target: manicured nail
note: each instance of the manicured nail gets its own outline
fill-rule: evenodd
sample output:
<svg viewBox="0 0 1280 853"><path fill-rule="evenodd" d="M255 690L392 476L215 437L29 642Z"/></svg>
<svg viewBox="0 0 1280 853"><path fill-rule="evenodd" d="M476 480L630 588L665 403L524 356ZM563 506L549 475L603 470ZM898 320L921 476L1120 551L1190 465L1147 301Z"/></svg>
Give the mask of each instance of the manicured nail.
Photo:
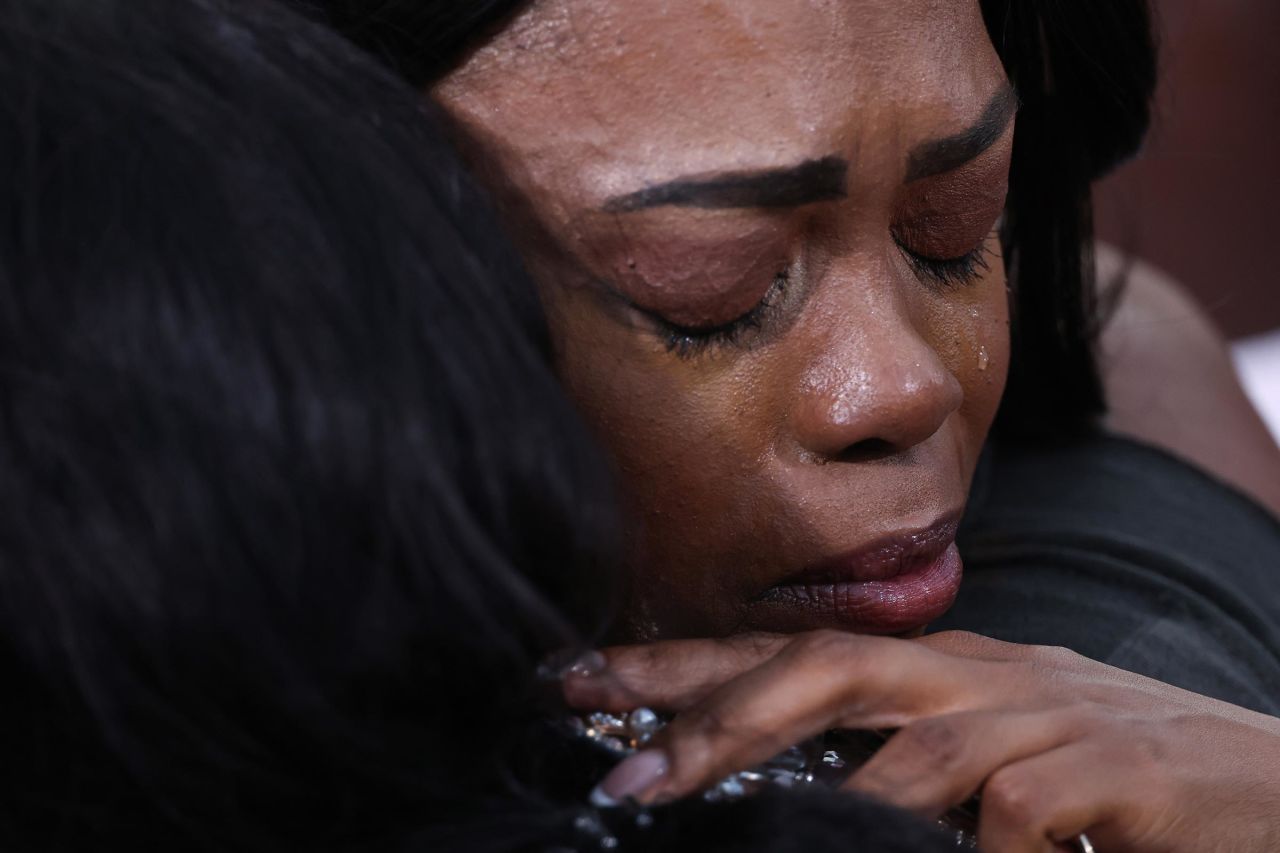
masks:
<svg viewBox="0 0 1280 853"><path fill-rule="evenodd" d="M629 799L636 799L652 788L666 776L669 766L665 753L660 750L645 750L629 757L617 765L591 793L589 798L592 805L603 808L614 807Z"/></svg>
<svg viewBox="0 0 1280 853"><path fill-rule="evenodd" d="M594 650L590 650L579 657L566 669L565 674L585 678L594 676L604 671L607 666L607 660L601 652Z"/></svg>

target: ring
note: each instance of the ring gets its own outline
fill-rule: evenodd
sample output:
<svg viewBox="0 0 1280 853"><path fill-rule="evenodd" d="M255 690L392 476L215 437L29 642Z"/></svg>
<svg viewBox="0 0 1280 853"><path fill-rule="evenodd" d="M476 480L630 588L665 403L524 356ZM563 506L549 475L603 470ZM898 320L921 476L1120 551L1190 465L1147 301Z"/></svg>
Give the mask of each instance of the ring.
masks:
<svg viewBox="0 0 1280 853"><path fill-rule="evenodd" d="M1076 839L1076 843L1079 847L1080 853L1096 853L1095 848L1087 836L1082 833Z"/></svg>

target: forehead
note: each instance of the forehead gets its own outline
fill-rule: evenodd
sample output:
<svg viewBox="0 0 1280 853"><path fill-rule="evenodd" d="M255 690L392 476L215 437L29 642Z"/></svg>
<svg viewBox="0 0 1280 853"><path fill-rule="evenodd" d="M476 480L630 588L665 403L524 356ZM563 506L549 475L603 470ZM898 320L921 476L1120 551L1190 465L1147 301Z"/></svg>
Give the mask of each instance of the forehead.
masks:
<svg viewBox="0 0 1280 853"><path fill-rule="evenodd" d="M541 192L593 202L679 176L790 165L839 153L854 161L892 158L920 141L961 130L974 120L1004 76L983 26L978 0L537 0L432 93L524 183L531 182Z"/></svg>

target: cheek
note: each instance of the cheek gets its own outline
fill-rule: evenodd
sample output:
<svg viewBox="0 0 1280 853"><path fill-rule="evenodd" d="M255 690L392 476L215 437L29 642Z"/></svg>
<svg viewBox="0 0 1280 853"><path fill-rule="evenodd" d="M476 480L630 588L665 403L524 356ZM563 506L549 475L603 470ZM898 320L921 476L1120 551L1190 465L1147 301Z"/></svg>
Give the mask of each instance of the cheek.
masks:
<svg viewBox="0 0 1280 853"><path fill-rule="evenodd" d="M728 627L735 617L721 587L732 581L707 569L720 564L747 565L754 555L743 531L764 529L780 512L760 485L761 470L774 430L760 406L744 405L744 399L756 399L753 389L769 381L742 368L698 371L603 315L590 295L575 289L557 288L544 296L557 349L557 369L575 403L617 466L618 481L632 524L627 563L640 587L629 597L632 607L646 612L648 599L659 600L663 632L679 631L681 625ZM650 618L631 613L629 619Z"/></svg>
<svg viewBox="0 0 1280 853"><path fill-rule="evenodd" d="M618 465L624 490L646 512L683 518L702 515L698 508L715 505L717 487L753 453L751 446L760 436L758 425L733 417L735 377L729 375L693 376L687 365L666 352L662 344L606 315L595 295L586 290L558 287L544 295L557 352L557 369L574 402Z"/></svg>

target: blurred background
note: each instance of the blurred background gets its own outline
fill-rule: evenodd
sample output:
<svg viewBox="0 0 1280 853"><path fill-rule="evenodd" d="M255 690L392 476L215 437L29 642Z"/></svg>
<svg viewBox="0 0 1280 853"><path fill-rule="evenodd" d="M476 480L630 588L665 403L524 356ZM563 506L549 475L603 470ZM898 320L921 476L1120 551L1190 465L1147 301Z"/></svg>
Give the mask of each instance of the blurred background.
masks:
<svg viewBox="0 0 1280 853"><path fill-rule="evenodd" d="M1102 239L1161 268L1192 292L1233 345L1233 353L1244 384L1280 442L1280 0L1152 0L1162 39L1162 81L1152 133L1141 155L1098 188L1098 230Z"/></svg>

